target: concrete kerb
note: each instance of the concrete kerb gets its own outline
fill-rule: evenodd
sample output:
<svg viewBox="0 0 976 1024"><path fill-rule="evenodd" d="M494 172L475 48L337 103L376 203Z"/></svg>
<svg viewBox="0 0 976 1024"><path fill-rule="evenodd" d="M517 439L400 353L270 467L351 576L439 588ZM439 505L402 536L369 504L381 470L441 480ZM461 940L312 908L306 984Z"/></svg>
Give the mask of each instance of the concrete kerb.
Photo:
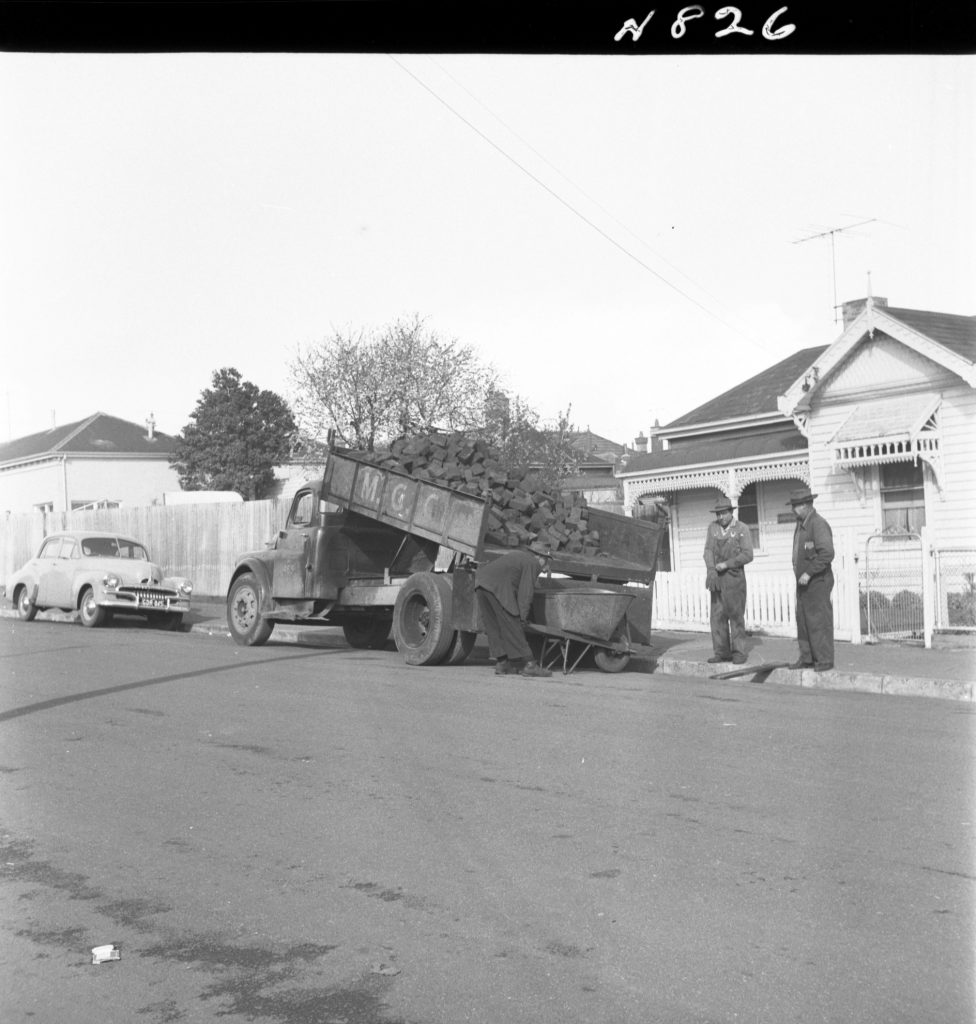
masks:
<svg viewBox="0 0 976 1024"><path fill-rule="evenodd" d="M776 668L762 673L760 682L804 688L899 696L916 696L967 702L976 702L976 683L952 679L926 678L832 670L817 672L811 669ZM677 658L665 655L658 658L634 658L634 667L642 668L651 674L663 676L679 676L712 679L717 674L716 667L699 660ZM287 643L310 643L318 629L279 624L275 626L274 640ZM183 632L230 639L229 628L220 621L208 620L183 627ZM78 620L78 612L45 611L37 617L51 621L74 622ZM14 608L0 608L0 618L17 618L19 613ZM745 681L756 680L747 674L740 678Z"/></svg>
<svg viewBox="0 0 976 1024"><path fill-rule="evenodd" d="M778 668L762 673L762 681L782 685L789 685L806 688L871 693L881 695L918 696L973 702L976 698L976 684L952 679L922 678L831 670L817 672L812 669ZM663 657L649 663L653 674L691 676L709 679L716 675L715 666L698 661ZM749 675L742 675L742 680L750 680Z"/></svg>

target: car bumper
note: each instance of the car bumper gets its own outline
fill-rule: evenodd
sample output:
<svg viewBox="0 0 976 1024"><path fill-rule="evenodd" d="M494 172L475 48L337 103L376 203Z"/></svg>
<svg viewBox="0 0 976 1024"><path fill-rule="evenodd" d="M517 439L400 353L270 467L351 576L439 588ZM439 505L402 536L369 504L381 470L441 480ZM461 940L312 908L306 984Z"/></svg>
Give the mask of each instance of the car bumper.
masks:
<svg viewBox="0 0 976 1024"><path fill-rule="evenodd" d="M96 605L115 611L139 613L154 612L172 612L187 613L190 609L190 598L172 592L141 588L133 591L120 590L115 592L104 592L96 598Z"/></svg>

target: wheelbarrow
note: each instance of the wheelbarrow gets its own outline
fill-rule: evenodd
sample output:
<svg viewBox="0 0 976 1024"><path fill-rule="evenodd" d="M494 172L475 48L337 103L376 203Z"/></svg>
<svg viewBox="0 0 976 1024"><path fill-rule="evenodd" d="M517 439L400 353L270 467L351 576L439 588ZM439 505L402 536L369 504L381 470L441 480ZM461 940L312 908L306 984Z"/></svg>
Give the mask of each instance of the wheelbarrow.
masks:
<svg viewBox="0 0 976 1024"><path fill-rule="evenodd" d="M612 673L623 671L634 654L652 654L654 649L648 645L632 642L626 615L636 596L623 588L615 589L566 581L570 584L537 591L533 601L533 618L525 627L527 634L541 637L540 664L549 669L561 663L564 675L572 672L589 652L593 651L595 663L601 671Z"/></svg>

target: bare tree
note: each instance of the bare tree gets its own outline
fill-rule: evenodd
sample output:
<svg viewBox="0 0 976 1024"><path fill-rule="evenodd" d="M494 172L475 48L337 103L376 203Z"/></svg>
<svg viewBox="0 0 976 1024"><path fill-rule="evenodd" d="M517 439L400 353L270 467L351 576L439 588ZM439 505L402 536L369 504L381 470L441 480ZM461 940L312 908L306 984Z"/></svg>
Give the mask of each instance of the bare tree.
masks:
<svg viewBox="0 0 976 1024"><path fill-rule="evenodd" d="M299 350L290 367L294 409L303 437L321 443L331 428L348 447L372 450L399 435L424 433L434 429L459 430L472 429L482 422L485 393L495 383L496 371L482 362L471 347L443 338L416 314L376 330L336 331L322 342Z"/></svg>
<svg viewBox="0 0 976 1024"><path fill-rule="evenodd" d="M542 423L538 414L523 398L496 386L489 389L485 399L483 424L475 433L490 444L504 463L515 468L534 470L543 484L551 488L557 487L560 479L578 472L579 453L572 443L576 432L570 422L571 406L559 413L554 423Z"/></svg>

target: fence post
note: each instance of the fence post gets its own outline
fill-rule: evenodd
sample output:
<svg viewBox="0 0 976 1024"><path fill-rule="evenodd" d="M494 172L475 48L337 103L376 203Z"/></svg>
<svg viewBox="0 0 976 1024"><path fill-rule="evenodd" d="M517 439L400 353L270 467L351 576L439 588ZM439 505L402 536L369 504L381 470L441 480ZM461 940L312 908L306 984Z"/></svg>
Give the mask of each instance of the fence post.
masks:
<svg viewBox="0 0 976 1024"><path fill-rule="evenodd" d="M841 532L841 551L839 580L841 603L839 619L839 625L849 624L850 643L860 645L862 641L860 622L860 613L858 567L855 555L854 534L850 527Z"/></svg>
<svg viewBox="0 0 976 1024"><path fill-rule="evenodd" d="M924 525L920 528L923 613L923 635L925 648L931 648L932 644L935 621L935 599L936 555L930 540L928 527Z"/></svg>

